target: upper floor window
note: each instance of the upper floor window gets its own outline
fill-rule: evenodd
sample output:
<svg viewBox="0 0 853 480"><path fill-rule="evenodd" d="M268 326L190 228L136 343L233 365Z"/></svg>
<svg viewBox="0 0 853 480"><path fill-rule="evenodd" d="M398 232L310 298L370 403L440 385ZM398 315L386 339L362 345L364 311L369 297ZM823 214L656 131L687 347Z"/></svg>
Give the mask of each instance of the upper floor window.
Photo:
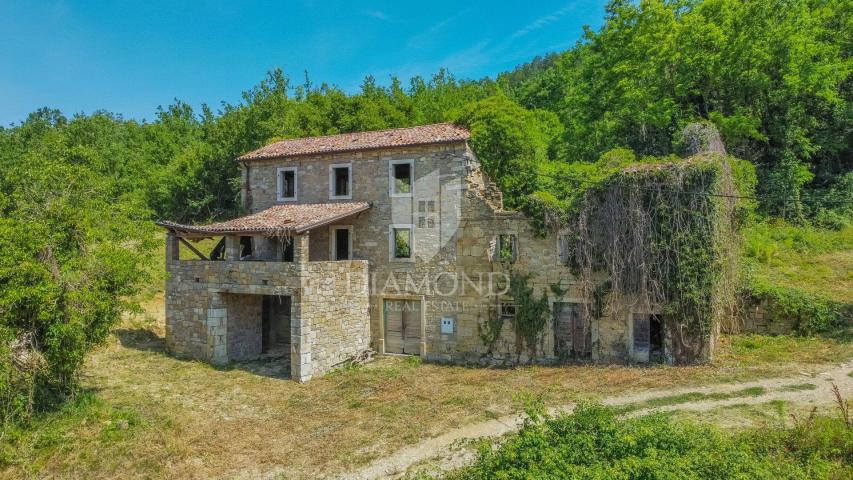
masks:
<svg viewBox="0 0 853 480"><path fill-rule="evenodd" d="M413 195L414 173L414 164L413 160L392 160L389 165L390 196L395 197L410 197Z"/></svg>
<svg viewBox="0 0 853 480"><path fill-rule="evenodd" d="M390 233L391 259L404 260L412 259L413 242L412 233L412 225L392 225Z"/></svg>
<svg viewBox="0 0 853 480"><path fill-rule="evenodd" d="M330 182L330 199L352 199L352 190L352 164L334 164L330 166L329 180Z"/></svg>
<svg viewBox="0 0 853 480"><path fill-rule="evenodd" d="M502 234L497 236L496 241L495 260L499 261L513 263L517 258L517 238L515 234Z"/></svg>
<svg viewBox="0 0 853 480"><path fill-rule="evenodd" d="M348 260L352 259L352 225L334 225L330 227L330 256L331 260Z"/></svg>
<svg viewBox="0 0 853 480"><path fill-rule="evenodd" d="M277 197L278 201L292 201L297 199L297 167L283 167L277 169Z"/></svg>

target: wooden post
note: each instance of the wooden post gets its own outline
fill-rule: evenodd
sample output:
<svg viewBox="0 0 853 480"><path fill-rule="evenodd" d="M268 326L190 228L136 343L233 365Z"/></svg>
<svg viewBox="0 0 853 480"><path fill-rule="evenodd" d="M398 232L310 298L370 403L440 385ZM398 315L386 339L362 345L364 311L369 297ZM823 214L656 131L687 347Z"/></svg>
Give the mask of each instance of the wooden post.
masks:
<svg viewBox="0 0 853 480"><path fill-rule="evenodd" d="M209 260L206 256L185 239L182 237L178 237L178 240L185 245L195 254L202 260Z"/></svg>

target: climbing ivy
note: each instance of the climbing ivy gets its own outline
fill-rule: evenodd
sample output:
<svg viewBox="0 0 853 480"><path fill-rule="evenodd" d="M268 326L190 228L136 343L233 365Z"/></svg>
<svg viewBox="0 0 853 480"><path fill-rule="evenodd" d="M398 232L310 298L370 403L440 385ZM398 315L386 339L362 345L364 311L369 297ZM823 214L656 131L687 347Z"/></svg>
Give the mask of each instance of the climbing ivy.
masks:
<svg viewBox="0 0 853 480"><path fill-rule="evenodd" d="M526 348L531 358L535 357L537 346L540 342L545 326L550 315L550 308L547 295L543 293L539 298L535 297L533 287L527 284L531 274L518 274L514 272L510 274L509 293L512 297L515 305L515 315L510 320L515 334L516 346L516 354L520 355Z"/></svg>
<svg viewBox="0 0 853 480"><path fill-rule="evenodd" d="M586 313L593 317L601 316L605 308L616 309L625 304L643 304L660 311L666 318L675 360L683 363L710 359L709 339L717 332L722 319L729 318L734 304L735 266L738 239L735 213L738 201L727 156L714 154L697 156L686 161L638 164L614 174L588 189L570 210L566 228L573 233L568 261L579 281L581 293L586 297L585 308L595 309Z"/></svg>
<svg viewBox="0 0 853 480"><path fill-rule="evenodd" d="M515 343L515 353L519 358L526 350L531 361L536 357L537 348L541 344L546 325L551 312L546 292L537 298L534 292L534 288L528 284L531 274L521 274L510 270L507 294L511 298L515 309L515 314L508 318L514 333ZM503 329L505 319L501 314L499 306L488 310L487 318L478 324L478 332L482 341L488 348L490 353L494 350ZM552 290L561 288L557 285L552 285Z"/></svg>

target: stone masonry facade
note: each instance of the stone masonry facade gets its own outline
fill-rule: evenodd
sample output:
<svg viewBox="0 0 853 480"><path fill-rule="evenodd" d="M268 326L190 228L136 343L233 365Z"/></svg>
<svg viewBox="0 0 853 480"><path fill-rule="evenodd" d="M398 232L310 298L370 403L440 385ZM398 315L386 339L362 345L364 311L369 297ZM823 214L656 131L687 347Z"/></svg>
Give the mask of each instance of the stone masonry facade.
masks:
<svg viewBox="0 0 853 480"><path fill-rule="evenodd" d="M307 236L295 237L295 262L190 261L177 259L174 250L178 244L170 234L167 246L166 340L168 349L178 357L201 359L217 363L254 359L260 354L261 338L260 334L261 298L265 295L274 297L287 296L291 297L290 358L292 378L302 382L323 373L369 348L370 339L367 288L367 262L362 260L335 262L307 262Z"/></svg>
<svg viewBox="0 0 853 480"><path fill-rule="evenodd" d="M572 339L565 331L555 332L556 321L548 322L532 359L526 351L519 357L513 332L507 320L495 348L486 347L480 333L484 321L514 300L485 287L492 280L505 278L510 271L528 276L536 296L547 296L552 311L584 301L578 284L561 258L559 234L538 235L524 215L503 210L501 192L482 174L478 160L465 141L243 161L243 203L249 214L285 203L370 202L370 209L285 239L259 235L252 237L253 249L261 261L243 262L230 254L225 261L177 261L178 239L170 233L167 249L167 344L176 355L218 362L251 358L259 353L259 310L259 295L291 296L291 377L302 382L327 371L368 348L386 354L388 301L418 302L419 332L407 332L420 344L418 354L430 361L465 363L534 361L558 362L554 338ZM604 313L589 324L590 361L649 361L649 352L634 351L632 316L654 313L651 308L626 303L623 308ZM392 195L391 165L408 161L413 169L413 188L410 196ZM330 199L330 166L350 168L351 188L347 199ZM283 168L296 168L296 200L279 201L278 171ZM393 258L392 228L410 228L412 256L406 259ZM334 231L338 228L350 229L350 260L332 261ZM514 262L495 261L495 251L502 235L514 241ZM283 262L275 257L282 241L294 243L294 262ZM227 235L225 249L232 252L239 247L239 236Z"/></svg>

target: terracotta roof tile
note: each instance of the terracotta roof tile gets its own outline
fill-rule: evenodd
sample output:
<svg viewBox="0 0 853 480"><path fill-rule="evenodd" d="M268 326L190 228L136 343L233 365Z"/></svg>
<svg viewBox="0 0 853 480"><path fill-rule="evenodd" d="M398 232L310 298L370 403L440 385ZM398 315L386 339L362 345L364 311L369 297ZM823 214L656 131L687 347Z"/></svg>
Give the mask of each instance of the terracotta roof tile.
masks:
<svg viewBox="0 0 853 480"><path fill-rule="evenodd" d="M303 138L279 141L240 156L237 160L244 161L327 153L356 151L374 149L429 144L437 144L464 141L470 137L470 133L464 128L448 123L436 124L387 130L349 133L327 136Z"/></svg>
<svg viewBox="0 0 853 480"><path fill-rule="evenodd" d="M220 235L237 233L270 235L299 234L366 210L370 208L370 204L366 202L346 202L342 203L300 204L275 205L265 210L239 218L207 225L184 225L173 222L164 221L156 222L160 226L183 233Z"/></svg>

